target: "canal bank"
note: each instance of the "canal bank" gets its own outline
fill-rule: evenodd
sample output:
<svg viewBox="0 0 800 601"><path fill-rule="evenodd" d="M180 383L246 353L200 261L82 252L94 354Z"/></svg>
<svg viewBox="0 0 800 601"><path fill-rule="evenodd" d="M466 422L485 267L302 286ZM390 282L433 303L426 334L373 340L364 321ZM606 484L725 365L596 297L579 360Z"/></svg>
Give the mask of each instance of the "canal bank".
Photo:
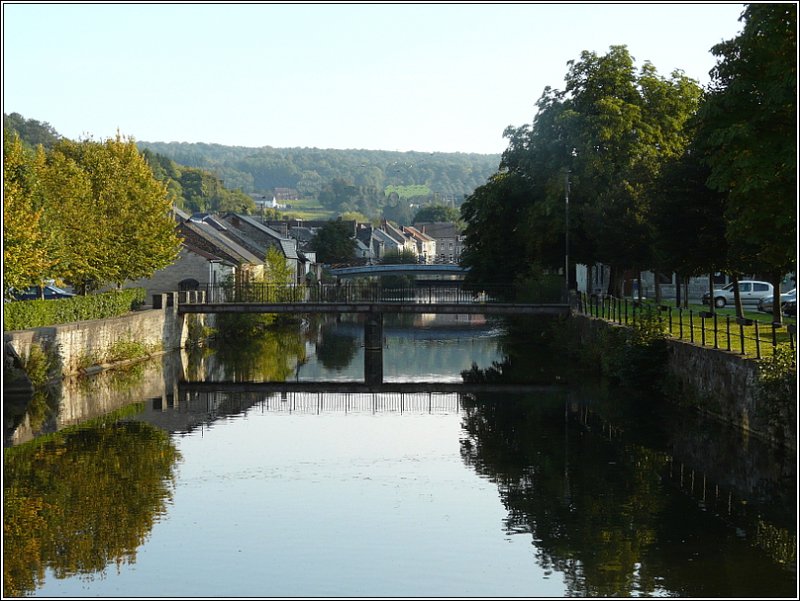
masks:
<svg viewBox="0 0 800 601"><path fill-rule="evenodd" d="M26 364L33 353L43 352L48 364L48 379L57 379L85 373L94 373L118 364L155 355L184 347L190 336L190 330L198 320L203 322L203 316L186 317L178 313L175 293L154 295L152 308L135 311L116 317L83 321L4 332L4 365L8 367L14 363ZM22 392L27 386L19 386Z"/></svg>
<svg viewBox="0 0 800 601"><path fill-rule="evenodd" d="M732 425L769 442L796 449L796 403L767 403L763 397L759 383L759 361L719 349L700 347L684 341L665 338L666 351L663 386L668 395L682 405L694 407L700 412ZM576 343L582 348L591 348L593 355L602 354L607 348L610 332L631 331L628 327L584 315L573 315L571 319Z"/></svg>
<svg viewBox="0 0 800 601"><path fill-rule="evenodd" d="M144 358L184 347L196 326L204 324L206 315L179 315L176 299L177 292L153 296L153 309L133 312L119 317L79 322L4 333L7 367L10 355L16 355L23 365L35 349L43 351L49 360L49 377L56 379L100 371L121 364L119 356L112 360L113 349L128 346L139 354L124 359ZM700 411L763 439L796 450L796 403L766 403L759 385L759 362L726 351L697 346L687 342L666 338L665 378L664 391L680 404L695 407ZM610 333L630 331L629 328L584 315L573 314L570 320L570 350L580 349L579 354L597 357L606 351ZM18 383L19 395L30 395L30 387Z"/></svg>

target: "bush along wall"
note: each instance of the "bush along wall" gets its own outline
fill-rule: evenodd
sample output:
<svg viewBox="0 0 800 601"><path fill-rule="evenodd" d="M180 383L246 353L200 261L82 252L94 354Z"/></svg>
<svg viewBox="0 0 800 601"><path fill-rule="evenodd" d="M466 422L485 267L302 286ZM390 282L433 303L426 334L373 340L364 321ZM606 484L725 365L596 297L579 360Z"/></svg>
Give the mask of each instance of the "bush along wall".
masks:
<svg viewBox="0 0 800 601"><path fill-rule="evenodd" d="M4 331L21 330L86 320L110 318L122 315L144 304L146 292L144 288L133 288L85 296L78 296L66 299L19 301L4 303Z"/></svg>
<svg viewBox="0 0 800 601"><path fill-rule="evenodd" d="M617 385L663 395L663 385L667 372L669 352L658 313L654 310L643 314L634 325L622 326L598 320L580 320L574 317L558 327L566 330L560 338L564 345L563 351L576 359L583 368L592 369Z"/></svg>

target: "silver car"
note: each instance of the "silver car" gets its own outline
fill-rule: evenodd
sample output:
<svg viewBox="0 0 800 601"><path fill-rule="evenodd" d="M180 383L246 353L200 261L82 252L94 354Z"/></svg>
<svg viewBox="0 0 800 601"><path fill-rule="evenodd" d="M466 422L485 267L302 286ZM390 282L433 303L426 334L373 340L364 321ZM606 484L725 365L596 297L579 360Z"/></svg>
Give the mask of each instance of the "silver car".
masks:
<svg viewBox="0 0 800 601"><path fill-rule="evenodd" d="M771 294L759 300L757 308L760 312L773 313L773 295ZM792 301L796 302L796 289L793 289L780 295L780 304L783 308L787 302Z"/></svg>
<svg viewBox="0 0 800 601"><path fill-rule="evenodd" d="M743 305L757 305L762 298L773 295L773 285L767 282L759 281L744 280L739 282L739 294ZM734 300L734 285L732 283L719 289L715 289L713 293L713 299L715 307L722 308L727 304L733 304ZM705 293L702 300L704 304L709 304L709 294Z"/></svg>

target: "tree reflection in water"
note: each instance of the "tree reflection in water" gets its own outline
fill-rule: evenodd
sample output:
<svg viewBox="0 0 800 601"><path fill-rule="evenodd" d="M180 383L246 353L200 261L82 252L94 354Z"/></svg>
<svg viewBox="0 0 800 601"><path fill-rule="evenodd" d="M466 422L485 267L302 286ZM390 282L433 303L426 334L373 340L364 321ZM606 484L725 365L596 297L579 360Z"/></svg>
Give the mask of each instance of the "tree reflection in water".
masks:
<svg viewBox="0 0 800 601"><path fill-rule="evenodd" d="M462 459L478 473L496 483L507 512L506 527L508 534L530 535L536 548L536 560L544 569L563 573L568 595L587 596L674 594L693 596L792 596L795 588L796 537L794 521L785 518L766 521L767 505L758 505L758 499L747 500L708 482L703 490L699 474L690 482L690 469L663 450L642 444L626 431L619 430L582 405L564 398L482 394L463 400L465 437L461 440ZM686 469L682 485L677 471ZM781 504L779 496L769 502Z"/></svg>
<svg viewBox="0 0 800 601"><path fill-rule="evenodd" d="M536 550L536 562L546 570L562 573L569 596L620 596L673 594L693 596L793 596L795 591L796 525L789 519L764 522L764 512L745 503L741 495L727 511L670 479L671 472L678 469L674 453L687 450L686 439L694 436L691 429L676 433L684 423L663 419L662 404L635 391L610 389L609 394L577 392L575 388L544 395L483 394L465 395L461 454L465 463L496 484L508 514L505 524L508 534L530 535ZM469 382L519 382L525 373L539 374L542 366L557 360L558 353L513 354L504 362L483 370L475 368L461 375ZM713 436L701 426L694 434L696 448L706 445ZM751 452L740 455L751 469L758 464ZM781 480L780 468L761 478ZM783 506L783 497L773 495L768 504ZM715 441L723 452L728 447ZM709 498L715 489L709 485Z"/></svg>
<svg viewBox="0 0 800 601"><path fill-rule="evenodd" d="M118 565L135 562L137 548L143 543L159 516L164 514L174 487L174 468L180 457L168 434L147 424L134 421L116 421L118 414L76 428L68 429L4 451L4 537L3 596L19 596L31 592L42 583L46 569L50 568L58 579L78 575L92 578L112 563Z"/></svg>

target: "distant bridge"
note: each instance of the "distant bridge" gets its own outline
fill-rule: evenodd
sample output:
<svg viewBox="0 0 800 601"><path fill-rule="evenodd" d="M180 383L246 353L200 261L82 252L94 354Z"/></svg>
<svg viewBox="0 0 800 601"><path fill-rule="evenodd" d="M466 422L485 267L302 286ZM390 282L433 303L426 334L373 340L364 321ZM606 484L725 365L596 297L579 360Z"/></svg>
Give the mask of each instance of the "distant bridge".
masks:
<svg viewBox="0 0 800 601"><path fill-rule="evenodd" d="M463 279L469 270L456 264L381 264L343 267L330 269L330 273L337 277L344 278L391 275L436 276L453 276Z"/></svg>

